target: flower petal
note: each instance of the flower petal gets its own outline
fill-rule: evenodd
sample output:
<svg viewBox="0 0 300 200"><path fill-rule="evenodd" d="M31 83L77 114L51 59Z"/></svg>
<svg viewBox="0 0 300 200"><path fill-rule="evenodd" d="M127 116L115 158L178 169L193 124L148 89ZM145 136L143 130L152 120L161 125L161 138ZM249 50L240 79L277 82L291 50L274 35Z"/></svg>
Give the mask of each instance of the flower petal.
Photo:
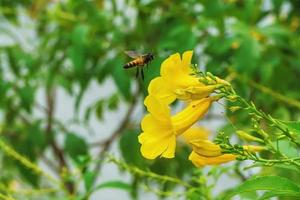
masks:
<svg viewBox="0 0 300 200"><path fill-rule="evenodd" d="M165 80L161 77L157 77L151 81L148 87L148 89L149 95L153 95L154 96L159 100L168 105L173 102L176 98L176 95L172 92L172 88L168 87Z"/></svg>
<svg viewBox="0 0 300 200"><path fill-rule="evenodd" d="M173 131L165 132L159 131L161 132L143 132L139 137L139 142L142 144L140 149L143 156L144 157L148 159L154 159L160 156L168 158L173 158L175 153L175 144L176 140L175 135L171 132Z"/></svg>
<svg viewBox="0 0 300 200"><path fill-rule="evenodd" d="M145 98L144 103L146 105L147 109L155 118L161 120L159 121L163 121L167 122L170 121L170 109L167 104L164 103L157 100L157 98L152 95L149 95Z"/></svg>
<svg viewBox="0 0 300 200"><path fill-rule="evenodd" d="M175 151L176 142L176 138L174 134L170 119L170 116L166 116L166 118L162 118L162 115L158 118L151 114L147 114L143 119L141 123L142 129L143 132L139 135L139 141L142 145L141 146L141 152L144 157L148 159L153 159L159 156L170 158L174 157Z"/></svg>
<svg viewBox="0 0 300 200"><path fill-rule="evenodd" d="M191 127L194 124L199 120L204 117L204 116L207 112L212 102L215 100L214 97L208 97L200 100L194 101L191 102L186 108L175 115L171 118L174 129L177 135L181 134Z"/></svg>
<svg viewBox="0 0 300 200"><path fill-rule="evenodd" d="M243 145L243 149L250 152L257 152L262 151L267 149L263 146L249 145L245 145L244 147Z"/></svg>
<svg viewBox="0 0 300 200"><path fill-rule="evenodd" d="M193 51L189 50L191 51L186 51L183 53L182 60L182 69L184 73L188 74L192 73L192 70L190 66L191 64L191 60L193 55Z"/></svg>
<svg viewBox="0 0 300 200"><path fill-rule="evenodd" d="M156 118L152 115L151 114L146 114L142 120L141 125L142 131L147 132L155 132L159 133L161 131L172 130L172 128L171 123L166 123L165 121L161 121Z"/></svg>
<svg viewBox="0 0 300 200"><path fill-rule="evenodd" d="M171 75L178 74L179 74L179 67L181 63L181 60L180 55L181 54L177 53L170 56L165 60L163 62L161 65L160 73L162 77L167 77Z"/></svg>
<svg viewBox="0 0 300 200"><path fill-rule="evenodd" d="M186 142L189 143L191 141L199 139L208 139L209 131L203 127L191 127L191 128L184 132L182 136L183 136Z"/></svg>
<svg viewBox="0 0 300 200"><path fill-rule="evenodd" d="M181 54L177 53L172 55L163 62L161 66L161 70L160 73L162 77L166 80L166 84L167 84L174 89L183 88L188 87L194 85L203 85L203 84L199 82L198 78L195 77L190 75L191 74L190 63L191 57L189 56L193 55L191 53L187 53L184 57L184 61L181 60L180 55Z"/></svg>
<svg viewBox="0 0 300 200"><path fill-rule="evenodd" d="M212 157L206 157L199 155L193 151L190 155L189 158L189 160L191 160L195 166L199 167L203 167L207 165L217 165L232 161L236 159L236 156L232 154L225 154L220 156Z"/></svg>
<svg viewBox="0 0 300 200"><path fill-rule="evenodd" d="M176 138L174 134L173 133L173 138L171 139L170 137L169 141L168 146L165 152L163 152L162 157L169 158L173 158L175 154L176 146Z"/></svg>

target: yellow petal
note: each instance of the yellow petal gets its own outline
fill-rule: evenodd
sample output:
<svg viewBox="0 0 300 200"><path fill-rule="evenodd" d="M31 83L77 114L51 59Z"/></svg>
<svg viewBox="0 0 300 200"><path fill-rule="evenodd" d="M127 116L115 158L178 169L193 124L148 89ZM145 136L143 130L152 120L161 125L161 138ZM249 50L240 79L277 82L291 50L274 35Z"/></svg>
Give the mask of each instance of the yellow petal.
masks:
<svg viewBox="0 0 300 200"><path fill-rule="evenodd" d="M175 74L179 74L179 69L181 62L180 55L181 54L177 53L170 56L165 60L163 62L161 66L160 73L162 77L168 77Z"/></svg>
<svg viewBox="0 0 300 200"><path fill-rule="evenodd" d="M146 106L148 111L156 118L162 121L169 121L170 117L170 108L165 104L156 99L153 95L149 95L145 98L144 103Z"/></svg>
<svg viewBox="0 0 300 200"><path fill-rule="evenodd" d="M192 72L191 65L190 67L191 63L191 60L193 55L193 51L186 51L183 53L182 60L182 69L185 74L191 74Z"/></svg>
<svg viewBox="0 0 300 200"><path fill-rule="evenodd" d="M213 157L220 156L222 155L222 151L221 153L220 149L210 149L210 150L206 147L203 148L199 147L201 148L197 147L193 147L193 151L194 151L199 155L206 157Z"/></svg>
<svg viewBox="0 0 300 200"><path fill-rule="evenodd" d="M214 144L213 142L207 139L203 139L199 138L198 139L190 140L190 143L194 146L200 148L205 148L209 150L220 150L220 149L219 145Z"/></svg>
<svg viewBox="0 0 300 200"><path fill-rule="evenodd" d="M175 135L171 132L173 131L165 132L159 131L161 132L143 132L139 137L139 142L142 144L140 150L143 156L144 157L148 159L154 159L160 156L168 158L173 158L175 153L175 145L176 141Z"/></svg>
<svg viewBox="0 0 300 200"><path fill-rule="evenodd" d="M198 140L194 140L190 141L193 147L193 151L197 153L199 155L207 157L213 157L222 155L221 149L219 145L217 145L210 141L206 139L196 139Z"/></svg>
<svg viewBox="0 0 300 200"><path fill-rule="evenodd" d="M183 136L186 142L188 143L193 140L202 139L208 139L209 131L203 127L192 127L190 128L186 131L184 132L182 136Z"/></svg>
<svg viewBox="0 0 300 200"><path fill-rule="evenodd" d="M172 130L171 122L168 123L167 120L163 121L161 121L156 118L152 115L151 114L146 114L142 120L141 125L142 131L147 132L155 132L159 133L161 131Z"/></svg>
<svg viewBox="0 0 300 200"><path fill-rule="evenodd" d="M143 132L139 135L138 139L141 144L141 152L144 157L148 159L153 159L159 156L170 158L174 157L175 152L176 140L171 123L170 116L162 116L166 113L164 113L160 116L157 116L152 114L146 114L141 123L142 130ZM150 97L148 101L154 100ZM148 105L151 107L152 105ZM157 112L158 115L158 111L154 111Z"/></svg>
<svg viewBox="0 0 300 200"><path fill-rule="evenodd" d="M162 157L169 158L173 158L175 154L176 146L176 138L174 134L172 139L169 139L169 141L167 149L163 152Z"/></svg>
<svg viewBox="0 0 300 200"><path fill-rule="evenodd" d="M247 146L243 146L243 149L251 152L256 152L261 151L267 149L265 147L261 146L249 145L245 145Z"/></svg>
<svg viewBox="0 0 300 200"><path fill-rule="evenodd" d="M172 92L172 88L168 87L168 83L167 85L166 82L162 77L157 77L151 81L148 87L148 91L149 95L153 95L154 96L160 101L168 105L173 102L176 98L176 95Z"/></svg>
<svg viewBox="0 0 300 200"><path fill-rule="evenodd" d="M181 134L191 127L191 126L203 117L207 112L212 102L215 100L214 97L210 97L206 98L203 98L203 99L191 102L186 108L175 115L171 117L172 123L172 124L177 135Z"/></svg>
<svg viewBox="0 0 300 200"><path fill-rule="evenodd" d="M203 167L207 165L217 165L222 164L227 162L232 161L236 159L236 156L232 154L225 154L220 156L214 157L206 157L199 155L193 151L190 155L189 158L195 166L199 167Z"/></svg>
<svg viewBox="0 0 300 200"><path fill-rule="evenodd" d="M183 88L188 87L194 85L203 85L203 84L199 82L198 78L190 75L191 70L188 70L188 67L190 67L190 63L187 64L186 62L190 61L190 53L186 54L184 62L180 59L180 55L181 54L177 53L172 55L163 62L161 66L161 76L166 80L166 84L167 84L174 89Z"/></svg>

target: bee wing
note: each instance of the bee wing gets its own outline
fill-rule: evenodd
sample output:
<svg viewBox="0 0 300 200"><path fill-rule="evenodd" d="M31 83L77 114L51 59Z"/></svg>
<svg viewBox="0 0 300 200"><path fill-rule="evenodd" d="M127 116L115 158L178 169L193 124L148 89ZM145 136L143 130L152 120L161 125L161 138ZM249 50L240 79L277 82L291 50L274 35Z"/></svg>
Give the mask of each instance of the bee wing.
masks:
<svg viewBox="0 0 300 200"><path fill-rule="evenodd" d="M129 57L133 58L137 58L141 56L142 55L134 51L125 51L125 55L126 53Z"/></svg>

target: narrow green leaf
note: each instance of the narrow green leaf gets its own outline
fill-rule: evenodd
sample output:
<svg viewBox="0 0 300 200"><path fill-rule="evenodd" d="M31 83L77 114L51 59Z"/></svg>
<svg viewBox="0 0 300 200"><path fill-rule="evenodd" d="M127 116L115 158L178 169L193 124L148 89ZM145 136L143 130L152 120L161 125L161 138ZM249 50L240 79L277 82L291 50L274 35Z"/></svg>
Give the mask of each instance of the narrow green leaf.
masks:
<svg viewBox="0 0 300 200"><path fill-rule="evenodd" d="M94 191L101 189L107 188L111 188L124 190L129 191L131 188L130 184L129 184L122 181L117 180L113 181L108 181L100 184L95 187Z"/></svg>
<svg viewBox="0 0 300 200"><path fill-rule="evenodd" d="M104 119L103 118L104 105L105 101L105 100L101 99L96 103L96 112L95 110L97 118L100 120Z"/></svg>
<svg viewBox="0 0 300 200"><path fill-rule="evenodd" d="M229 199L231 197L241 193L254 191L261 190L266 190L270 191L281 192L287 194L292 194L299 193L300 191L300 187L290 180L289 179L277 176L262 176L264 177L259 177L251 179L246 181L236 188L230 193L227 195L225 199Z"/></svg>
<svg viewBox="0 0 300 200"><path fill-rule="evenodd" d="M300 197L300 192L286 191L288 192L284 191L268 191L270 192L266 192L262 197L261 195L260 200L268 200L273 197Z"/></svg>
<svg viewBox="0 0 300 200"><path fill-rule="evenodd" d="M91 189L95 179L95 173L90 171L86 171L88 172L85 172L84 177L84 183L86 191L89 191Z"/></svg>
<svg viewBox="0 0 300 200"><path fill-rule="evenodd" d="M118 106L119 100L118 94L113 94L113 95L109 97L108 102L108 108L111 110L116 110Z"/></svg>

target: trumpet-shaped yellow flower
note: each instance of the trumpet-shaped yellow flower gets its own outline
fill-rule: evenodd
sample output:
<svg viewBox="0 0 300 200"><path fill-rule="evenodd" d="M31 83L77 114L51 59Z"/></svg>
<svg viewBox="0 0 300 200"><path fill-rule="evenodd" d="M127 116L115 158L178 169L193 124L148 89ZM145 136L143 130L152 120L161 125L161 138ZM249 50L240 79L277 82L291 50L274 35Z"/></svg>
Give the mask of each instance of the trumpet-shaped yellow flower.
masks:
<svg viewBox="0 0 300 200"><path fill-rule="evenodd" d="M220 147L212 142L208 139L209 131L201 127L193 127L186 131L183 135L185 139L188 143L192 145L193 149L193 150L189 157L189 161L190 159L196 167L202 167L208 165L216 165L228 162L236 159L236 156L232 154L222 154L221 149Z"/></svg>
<svg viewBox="0 0 300 200"><path fill-rule="evenodd" d="M223 154L221 149L219 145L215 144L208 139L208 131L202 128L192 128L188 130L183 134L183 135L188 143L192 145L193 149L193 150L189 157L189 161L190 159L196 167L202 167L208 165L216 165L225 163L236 159L236 155L230 154ZM264 149L263 147L259 146L247 145L249 146L243 146L244 150L251 151L251 152L260 151Z"/></svg>
<svg viewBox="0 0 300 200"><path fill-rule="evenodd" d="M154 96L161 101L167 104L172 103L176 98L182 100L198 100L202 98L206 97L219 87L223 86L224 82L220 79L216 80L221 80L220 84L210 85L205 85L198 80L200 79L195 76L191 75L193 72L191 66L191 59L194 51L186 51L181 58L179 53L173 54L162 63L160 72L160 76L152 80L149 85L148 90L149 94Z"/></svg>
<svg viewBox="0 0 300 200"><path fill-rule="evenodd" d="M190 154L189 158L196 167L203 167L209 165L217 165L225 163L232 161L236 159L236 156L232 154L224 154L219 156L213 157L209 157L203 156L199 154L194 151Z"/></svg>
<svg viewBox="0 0 300 200"><path fill-rule="evenodd" d="M167 158L173 158L175 153L176 141L176 136L180 135L183 133L206 114L212 102L218 99L217 97L209 97L201 99L202 100L193 101L183 110L171 117L170 109L166 103L158 100L155 96L150 95L146 97L144 102L150 114L146 115L141 122L142 132L139 137L139 141L141 144L141 152L144 157L148 159L154 159L159 156Z"/></svg>

